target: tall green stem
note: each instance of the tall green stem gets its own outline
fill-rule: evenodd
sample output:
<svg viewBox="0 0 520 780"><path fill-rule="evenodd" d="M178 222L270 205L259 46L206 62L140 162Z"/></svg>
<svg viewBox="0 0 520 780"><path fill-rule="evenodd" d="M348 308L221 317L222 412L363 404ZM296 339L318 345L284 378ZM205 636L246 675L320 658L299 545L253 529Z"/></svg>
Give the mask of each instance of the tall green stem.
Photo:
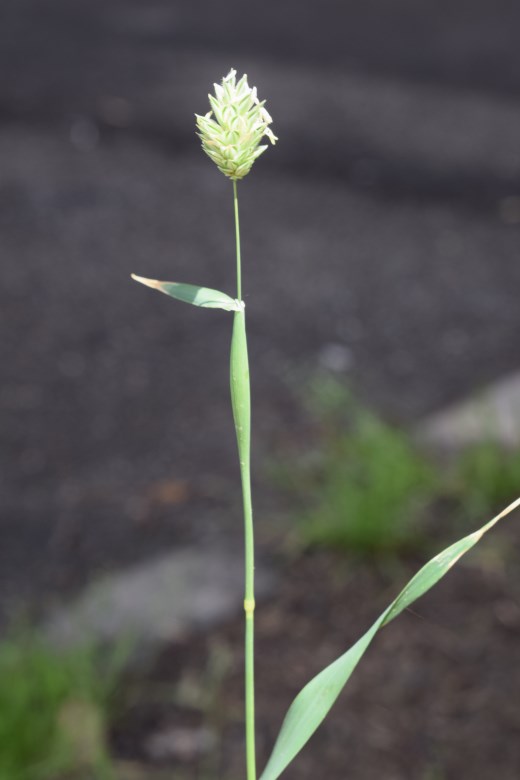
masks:
<svg viewBox="0 0 520 780"><path fill-rule="evenodd" d="M254 611L255 607L254 588L254 544L250 468L250 441L251 437L250 408L250 386L245 317L245 307L234 313L233 332L231 350L231 390L232 402L239 454L243 501L245 544L245 595L244 599L245 621L245 703L247 780L256 780L255 732L254 671ZM237 183L233 180L234 208L236 239L237 273L237 298L241 302L241 258Z"/></svg>
<svg viewBox="0 0 520 780"><path fill-rule="evenodd" d="M240 237L239 214L237 184L236 180L233 180L233 191L234 209L235 225L236 247L236 266L237 288L237 297L240 301L242 297L241 276L241 254Z"/></svg>

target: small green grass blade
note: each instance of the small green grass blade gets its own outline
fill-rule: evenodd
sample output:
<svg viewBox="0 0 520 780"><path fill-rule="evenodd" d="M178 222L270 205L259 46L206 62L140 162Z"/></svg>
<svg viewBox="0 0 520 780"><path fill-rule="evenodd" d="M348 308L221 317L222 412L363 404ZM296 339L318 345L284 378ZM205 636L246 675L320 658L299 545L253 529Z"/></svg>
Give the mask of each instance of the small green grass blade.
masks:
<svg viewBox="0 0 520 780"><path fill-rule="evenodd" d="M465 553L469 551L499 520L520 506L520 497L481 528L450 546L431 560L414 576L397 597L375 622L369 630L343 655L321 672L307 684L297 696L289 709L270 758L260 780L276 780L300 751L324 719L379 629L392 620L439 581Z"/></svg>
<svg viewBox="0 0 520 780"><path fill-rule="evenodd" d="M222 292L212 289L188 284L184 284L173 282L164 282L145 278L132 274L132 279L140 283L153 289L156 289L176 299L196 306L208 308L217 308L229 311L239 311L241 307L239 302Z"/></svg>

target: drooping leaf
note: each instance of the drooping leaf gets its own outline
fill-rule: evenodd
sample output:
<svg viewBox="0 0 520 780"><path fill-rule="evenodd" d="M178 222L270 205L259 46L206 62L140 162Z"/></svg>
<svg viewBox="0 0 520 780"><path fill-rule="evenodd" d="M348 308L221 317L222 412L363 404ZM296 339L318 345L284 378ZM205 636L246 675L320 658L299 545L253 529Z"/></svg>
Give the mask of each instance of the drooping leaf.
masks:
<svg viewBox="0 0 520 780"><path fill-rule="evenodd" d="M210 308L219 308L228 311L239 311L241 307L240 303L226 294L222 292L208 288L194 285L171 282L164 282L145 278L132 274L132 278L136 281L151 288L156 289L178 300L201 307Z"/></svg>
<svg viewBox="0 0 520 780"><path fill-rule="evenodd" d="M502 518L520 506L520 497L481 528L450 546L431 560L414 576L397 597L375 622L369 630L345 653L311 680L295 698L285 718L270 758L259 780L276 780L303 747L324 719L379 629L391 621L441 579L463 555L467 552Z"/></svg>

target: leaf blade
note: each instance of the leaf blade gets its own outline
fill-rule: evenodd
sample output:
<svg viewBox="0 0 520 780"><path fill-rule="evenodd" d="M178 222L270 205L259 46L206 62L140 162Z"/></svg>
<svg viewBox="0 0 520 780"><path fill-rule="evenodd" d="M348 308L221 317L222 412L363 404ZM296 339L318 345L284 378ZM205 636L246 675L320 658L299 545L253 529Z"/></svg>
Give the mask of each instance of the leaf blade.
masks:
<svg viewBox="0 0 520 780"><path fill-rule="evenodd" d="M146 286L159 291L178 300L200 307L207 308L217 308L229 311L240 311L240 306L239 302L222 292L209 288L188 284L173 282L164 282L157 280L142 277L132 274L130 278Z"/></svg>
<svg viewBox="0 0 520 780"><path fill-rule="evenodd" d="M370 628L348 651L314 677L298 694L288 710L270 758L259 780L276 780L300 751L321 723L328 713L378 631L437 583L455 564L468 551L502 518L520 506L520 497L481 528L448 547L423 566Z"/></svg>

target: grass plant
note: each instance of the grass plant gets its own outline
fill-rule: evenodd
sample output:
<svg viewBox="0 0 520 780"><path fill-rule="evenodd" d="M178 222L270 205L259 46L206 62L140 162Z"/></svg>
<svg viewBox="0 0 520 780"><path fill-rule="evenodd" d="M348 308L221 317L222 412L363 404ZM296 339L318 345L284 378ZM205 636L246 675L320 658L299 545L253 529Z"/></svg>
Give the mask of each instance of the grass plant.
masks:
<svg viewBox="0 0 520 780"><path fill-rule="evenodd" d="M179 300L204 308L215 308L234 313L231 343L231 399L237 439L243 501L245 554L245 760L247 780L256 780L254 660L254 557L253 524L250 477L250 399L245 310L242 294L242 263L241 259L237 183L249 173L254 162L268 147L260 144L264 136L273 143L277 140L270 128L271 118L244 76L237 82L234 69L215 88L215 94L209 96L211 111L197 118L197 126L203 149L218 168L232 183L235 225L237 286L236 297L209 288L175 282L165 282L135 277L140 282ZM324 719L377 633L427 591L504 516L520 505L520 498L479 529L453 544L430 561L418 572L357 642L309 682L297 696L289 708L270 757L259 780L275 780L283 773ZM392 468L393 461L384 454L386 465L376 468L377 479L382 479L384 468ZM403 444L393 439L391 445L402 458ZM361 459L368 457L365 449L359 446L354 457ZM379 496L375 505L386 511L383 500ZM400 481L407 490L409 480L406 474ZM368 439L373 438L374 433L369 424ZM377 511L370 507L371 516Z"/></svg>
<svg viewBox="0 0 520 780"><path fill-rule="evenodd" d="M460 455L453 467L453 480L454 492L462 509L465 518L484 514L515 498L520 484L520 450L513 450L502 447L496 442L489 440L470 447Z"/></svg>
<svg viewBox="0 0 520 780"><path fill-rule="evenodd" d="M301 533L307 543L322 545L368 554L391 553L419 545L421 536L420 513L432 494L435 484L435 470L423 456L413 447L405 433L386 424L374 416L364 413L358 418L354 430L329 443L319 470L311 509L303 513Z"/></svg>
<svg viewBox="0 0 520 780"><path fill-rule="evenodd" d="M515 498L520 484L520 450L505 448L491 440L470 446L447 462L425 454L408 431L389 424L361 404L347 387L330 374L318 373L304 384L304 391L298 390L302 405L312 423L313 434L306 452L282 456L270 464L268 475L297 505L290 510L292 531L290 535L296 547L324 547L365 557L392 556L429 547L428 528L439 501L452 517L452 525L463 529L474 516L487 516Z"/></svg>
<svg viewBox="0 0 520 780"><path fill-rule="evenodd" d="M293 463L285 473L285 482L298 498L300 507L294 518L303 545L330 547L363 555L385 555L419 547L424 531L420 521L422 512L438 488L439 477L435 467L412 442L405 432L386 423L367 410L351 403L350 408L356 410L347 428L333 427L320 440L312 458Z"/></svg>
<svg viewBox="0 0 520 780"><path fill-rule="evenodd" d="M68 773L95 772L96 780L110 780L113 776L105 742L109 705L118 676L118 669L109 662L100 667L98 655L90 648L57 654L32 633L25 633L3 640L0 646L0 780L59 780ZM78 778L89 775L73 774Z"/></svg>

